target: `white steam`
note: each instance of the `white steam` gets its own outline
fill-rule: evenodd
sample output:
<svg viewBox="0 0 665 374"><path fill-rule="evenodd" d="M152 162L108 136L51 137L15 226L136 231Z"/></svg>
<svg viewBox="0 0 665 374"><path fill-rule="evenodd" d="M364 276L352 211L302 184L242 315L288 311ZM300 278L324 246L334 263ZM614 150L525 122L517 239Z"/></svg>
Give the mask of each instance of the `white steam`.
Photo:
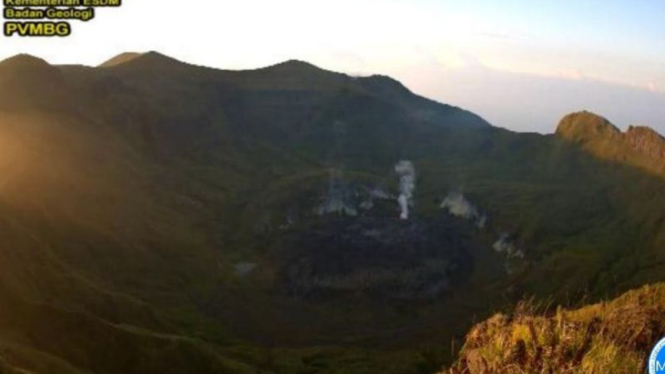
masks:
<svg viewBox="0 0 665 374"><path fill-rule="evenodd" d="M458 193L450 193L444 200L441 205L441 208L447 209L450 214L460 218L469 219L475 219L478 215L478 211L462 194Z"/></svg>
<svg viewBox="0 0 665 374"><path fill-rule="evenodd" d="M351 200L350 193L343 181L343 171L336 169L331 169L330 174L329 186L322 204L316 209L316 213L319 215L335 214L354 217L358 215L358 212Z"/></svg>
<svg viewBox="0 0 665 374"><path fill-rule="evenodd" d="M517 264L521 261L525 260L525 253L522 249L518 248L516 244L511 240L511 235L507 233L503 233L497 241L493 244L493 248L495 251L504 255L506 260L504 266L506 273L510 275L514 273Z"/></svg>
<svg viewBox="0 0 665 374"><path fill-rule="evenodd" d="M405 220L409 220L409 208L412 204L413 196L416 186L416 172L413 163L410 161L401 160L395 166L395 171L400 178L399 187L400 196L397 199L401 210L400 219Z"/></svg>
<svg viewBox="0 0 665 374"><path fill-rule="evenodd" d="M515 258L524 259L525 255L523 251L517 248L517 247L510 239L510 234L505 233L500 236L500 238L493 244L493 248L496 252L505 254L509 258Z"/></svg>
<svg viewBox="0 0 665 374"><path fill-rule="evenodd" d="M394 198L390 194L379 187L373 188L367 188L365 192L367 195L364 201L361 201L360 208L367 211L373 209L375 205L375 200L386 200Z"/></svg>
<svg viewBox="0 0 665 374"><path fill-rule="evenodd" d="M478 208L473 205L469 200L467 200L463 194L456 192L451 192L443 201L441 204L441 208L447 210L449 214L466 220L473 221L479 229L483 229L487 222L487 216L481 213Z"/></svg>

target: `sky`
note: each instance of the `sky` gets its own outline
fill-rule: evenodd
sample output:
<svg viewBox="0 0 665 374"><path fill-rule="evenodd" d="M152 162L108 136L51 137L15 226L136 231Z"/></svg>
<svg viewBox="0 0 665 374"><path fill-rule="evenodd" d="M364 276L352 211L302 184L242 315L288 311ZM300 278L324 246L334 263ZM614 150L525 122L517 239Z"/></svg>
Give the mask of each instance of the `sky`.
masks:
<svg viewBox="0 0 665 374"><path fill-rule="evenodd" d="M155 50L186 62L226 69L258 68L290 59L305 60L326 69L357 75L384 74L400 80L415 93L476 112L495 125L517 131L553 132L559 119L567 113L584 109L602 114L622 129L631 124L648 125L665 134L665 3L661 0L298 0L189 0L124 0L121 8L99 8L94 21L73 23L73 35L65 38L0 38L0 59L22 52L35 55L55 64L72 63L96 65L121 52Z"/></svg>

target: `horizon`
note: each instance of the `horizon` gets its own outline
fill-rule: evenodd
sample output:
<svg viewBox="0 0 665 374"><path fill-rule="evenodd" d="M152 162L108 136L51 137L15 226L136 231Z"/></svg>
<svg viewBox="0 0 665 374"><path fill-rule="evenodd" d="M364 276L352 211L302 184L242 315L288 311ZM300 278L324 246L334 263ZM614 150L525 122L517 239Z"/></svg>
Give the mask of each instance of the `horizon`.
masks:
<svg viewBox="0 0 665 374"><path fill-rule="evenodd" d="M293 59L306 61L329 70L355 75L381 74L393 77L417 94L477 113L496 126L522 132L553 133L561 116L585 109L603 115L624 131L629 125L647 126L665 133L665 48L665 9L657 0L609 1L589 0L581 3L569 0L554 3L511 0L497 4L487 0L434 2L430 0L407 2L397 0L325 1L314 4L301 0L290 0L277 4L262 0L252 0L242 3L222 4L209 0L185 13L173 0L126 2L121 9L102 13L92 22L76 24L76 32L66 38L6 38L0 58L25 53L41 57L53 64L83 64L93 66L127 50L147 51L154 50L188 63L228 70L251 69ZM161 6L159 18L154 15L154 4Z"/></svg>

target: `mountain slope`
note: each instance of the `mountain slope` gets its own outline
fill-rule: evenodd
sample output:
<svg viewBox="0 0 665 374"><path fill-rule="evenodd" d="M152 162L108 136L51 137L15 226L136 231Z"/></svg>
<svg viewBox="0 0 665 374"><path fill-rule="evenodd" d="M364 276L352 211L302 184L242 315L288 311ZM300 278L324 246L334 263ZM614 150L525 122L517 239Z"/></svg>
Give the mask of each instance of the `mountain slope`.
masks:
<svg viewBox="0 0 665 374"><path fill-rule="evenodd" d="M130 52L126 52L112 58L99 65L99 67L111 67L129 62L137 58L141 57L142 53Z"/></svg>
<svg viewBox="0 0 665 374"><path fill-rule="evenodd" d="M462 111L418 98L398 87L400 103L387 101L393 89L374 94L354 82L349 77L291 63L254 72L231 73L193 67L153 52L97 69L78 66L55 67L31 56L19 56L0 64L3 106L0 119L3 147L1 192L4 238L3 304L13 305L2 320L0 332L15 352L5 358L8 366L29 370L52 370L61 361L72 370L114 373L142 367L141 371L182 372L189 362L201 363L198 372L242 371L244 366L235 361L261 361L264 354L247 347L239 359L228 359L226 351L241 343L226 333L234 324L215 311L219 292L229 292L237 281L233 271L242 243L231 233L239 223L224 219L237 213L238 198L245 193L256 194L264 185L300 170L326 174L326 168L307 157L279 149L287 143L303 141L294 136L292 119L326 110L311 105L343 106L335 100L362 101L392 113L406 113L412 104L445 116ZM88 346L64 329L76 318L82 338L95 343ZM204 337L226 349L190 340L183 335ZM39 369L40 357L53 357L54 367ZM30 318L18 308L23 303L33 311ZM482 120L468 113L467 117L481 126L488 126ZM320 136L305 128L304 137ZM262 286L255 291L264 304ZM287 298L290 309L301 308ZM48 325L38 323L41 319L53 321ZM242 305L236 306L234 313L242 312ZM294 93L285 99L281 96L288 91ZM98 337L118 336L109 341ZM406 123L393 120L396 127Z"/></svg>
<svg viewBox="0 0 665 374"><path fill-rule="evenodd" d="M557 135L578 144L584 149L598 157L612 161L623 163L640 168L659 177L665 176L665 138L652 129L642 126L630 126L624 134L617 128L605 119L589 112L572 113L564 118L557 129Z"/></svg>
<svg viewBox="0 0 665 374"><path fill-rule="evenodd" d="M196 372L242 372L252 366L267 372L424 372L441 366L449 354L439 343L465 334L473 315L488 315L527 295L564 302L584 293L596 298L662 279L665 199L659 195L663 181L631 166L603 161L559 136L519 134L495 128L473 113L418 97L392 78L378 76L355 78L295 60L257 70L227 71L194 66L154 52L120 57L104 67L54 66L26 55L0 64L0 220L3 305L25 305L34 317L15 325L22 310L10 307L0 325L0 340L33 358L29 363L7 356L4 361L30 371L49 371L38 366L42 356L64 371L123 373L134 366L145 372L183 372L192 359L201 365ZM82 333L62 342L72 320L80 321ZM399 219L408 207L408 220Z"/></svg>
<svg viewBox="0 0 665 374"><path fill-rule="evenodd" d="M575 310L558 309L554 312L539 315L534 305L524 304L509 315L499 314L475 326L468 334L459 359L447 373L465 373L469 374L490 373L538 373L542 372L571 373L637 373L645 370L649 353L665 333L665 286L661 283L629 292L613 300Z"/></svg>

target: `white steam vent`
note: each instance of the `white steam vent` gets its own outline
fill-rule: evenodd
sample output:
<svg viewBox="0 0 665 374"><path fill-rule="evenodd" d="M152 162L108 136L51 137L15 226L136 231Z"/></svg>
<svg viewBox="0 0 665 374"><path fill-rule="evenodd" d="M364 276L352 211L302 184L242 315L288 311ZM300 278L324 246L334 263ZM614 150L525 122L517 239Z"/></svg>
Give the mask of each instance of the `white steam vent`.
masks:
<svg viewBox="0 0 665 374"><path fill-rule="evenodd" d="M497 241L493 244L493 248L496 252L505 254L509 258L517 258L524 259L525 255L523 251L517 248L517 247L510 239L510 235L504 232Z"/></svg>
<svg viewBox="0 0 665 374"><path fill-rule="evenodd" d="M400 215L400 219L405 220L409 220L409 209L413 201L413 196L416 186L416 172L413 164L411 161L401 160L395 166L395 171L398 175L400 179L399 184L399 196L397 200L401 211Z"/></svg>
<svg viewBox="0 0 665 374"><path fill-rule="evenodd" d="M337 214L344 216L356 217L359 213L350 200L349 192L342 179L343 175L342 170L335 169L331 169L330 174L329 186L322 204L315 210L318 215Z"/></svg>
<svg viewBox="0 0 665 374"><path fill-rule="evenodd" d="M443 201L441 204L441 208L447 210L448 213L456 217L474 222L479 229L483 229L487 222L487 216L481 213L479 209L475 206L462 194L458 192L451 192Z"/></svg>

